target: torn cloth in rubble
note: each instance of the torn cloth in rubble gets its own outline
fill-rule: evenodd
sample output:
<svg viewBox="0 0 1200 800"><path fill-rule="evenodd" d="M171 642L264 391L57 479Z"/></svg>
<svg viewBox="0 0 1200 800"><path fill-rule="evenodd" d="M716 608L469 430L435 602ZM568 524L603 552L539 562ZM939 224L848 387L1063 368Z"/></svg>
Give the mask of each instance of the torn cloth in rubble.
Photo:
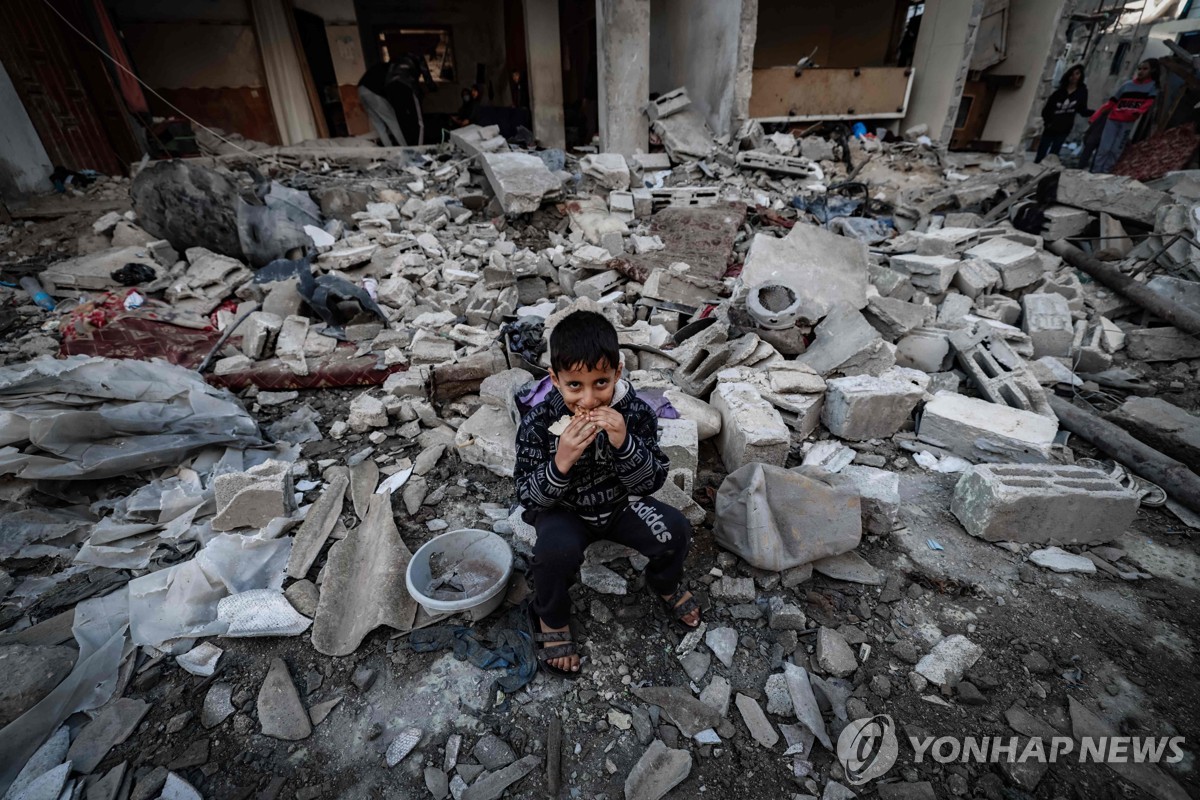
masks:
<svg viewBox="0 0 1200 800"><path fill-rule="evenodd" d="M0 475L13 475L25 479L102 479L180 463L188 454L211 445L259 446L264 443L256 423L232 395L208 385L195 372L161 361L146 362L77 356L59 360L48 356L0 369Z"/></svg>
<svg viewBox="0 0 1200 800"><path fill-rule="evenodd" d="M504 669L504 673L496 682L500 689L508 693L514 692L529 683L537 672L537 663L531 637L525 632L512 629L501 629L492 636L491 648L482 643L479 636L472 628L461 626L441 626L415 631L410 634L410 643L414 651L420 653L431 652L451 647L456 660L469 662L482 669Z"/></svg>
<svg viewBox="0 0 1200 800"><path fill-rule="evenodd" d="M81 305L72 312L62 327L62 342L60 353L65 356L78 355L143 360L161 358L171 363L191 368L197 367L222 335L204 317L175 311L169 304L149 299L139 308L125 309L125 298L134 291L129 291L108 293L102 299Z"/></svg>

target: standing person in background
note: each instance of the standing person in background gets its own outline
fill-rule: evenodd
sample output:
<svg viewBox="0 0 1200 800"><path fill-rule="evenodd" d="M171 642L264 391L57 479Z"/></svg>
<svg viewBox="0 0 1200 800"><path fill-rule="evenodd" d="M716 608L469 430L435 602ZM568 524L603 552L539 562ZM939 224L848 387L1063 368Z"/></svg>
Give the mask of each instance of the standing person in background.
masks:
<svg viewBox="0 0 1200 800"><path fill-rule="evenodd" d="M369 68L357 84L358 95L373 128L379 137L381 146L406 146L406 141L392 104L387 97L387 85L391 77L392 67L391 62L380 62Z"/></svg>
<svg viewBox="0 0 1200 800"><path fill-rule="evenodd" d="M1122 84L1111 99L1094 112L1093 119L1107 111L1108 115L1092 169L1093 173L1110 173L1119 159L1130 138L1137 123L1152 107L1158 92L1159 65L1157 59L1151 58L1140 63L1133 79Z"/></svg>
<svg viewBox="0 0 1200 800"><path fill-rule="evenodd" d="M386 96L395 110L396 115L405 140L410 147L424 144L424 121L422 107L422 101L426 86L431 93L436 89L425 58L419 55L407 53L396 58L395 65L386 87Z"/></svg>
<svg viewBox="0 0 1200 800"><path fill-rule="evenodd" d="M1076 65L1068 69L1057 88L1046 101L1041 113L1044 124L1043 132L1040 138L1034 163L1040 163L1047 154L1058 155L1073 127L1076 116L1091 116L1092 111L1087 108L1088 91L1084 81L1084 70L1082 65Z"/></svg>

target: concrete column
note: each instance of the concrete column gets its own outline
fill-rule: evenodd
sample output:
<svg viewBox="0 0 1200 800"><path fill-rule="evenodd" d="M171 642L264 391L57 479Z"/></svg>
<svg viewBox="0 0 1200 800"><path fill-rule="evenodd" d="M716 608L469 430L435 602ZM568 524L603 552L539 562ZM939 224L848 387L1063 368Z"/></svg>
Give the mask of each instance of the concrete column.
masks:
<svg viewBox="0 0 1200 800"><path fill-rule="evenodd" d="M541 145L548 148L565 148L565 141L560 34L558 0L524 0L524 13L527 57L534 132Z"/></svg>
<svg viewBox="0 0 1200 800"><path fill-rule="evenodd" d="M900 131L924 123L929 127L928 135L942 146L948 147L975 43L976 35L984 7L984 0L927 0L913 59L914 81L908 109Z"/></svg>
<svg viewBox="0 0 1200 800"><path fill-rule="evenodd" d="M629 156L636 152L646 152L648 148L648 121L642 110L649 98L650 52L650 0L597 0L598 107L601 150Z"/></svg>
<svg viewBox="0 0 1200 800"><path fill-rule="evenodd" d="M733 98L733 116L731 133L735 133L739 127L749 119L749 106L752 90L753 63L757 32L759 0L742 0L737 49L736 73Z"/></svg>

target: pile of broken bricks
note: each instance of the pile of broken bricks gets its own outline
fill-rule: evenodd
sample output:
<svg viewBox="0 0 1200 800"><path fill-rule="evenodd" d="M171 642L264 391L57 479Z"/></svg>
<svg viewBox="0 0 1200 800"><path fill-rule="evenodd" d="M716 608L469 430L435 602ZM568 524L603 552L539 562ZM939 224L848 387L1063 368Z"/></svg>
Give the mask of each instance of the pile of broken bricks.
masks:
<svg viewBox="0 0 1200 800"><path fill-rule="evenodd" d="M631 155L513 149L494 128L461 128L447 145L371 171L332 165L328 182L302 177L321 218L304 249L314 272L366 290L383 316L357 308L333 327L299 295L295 278L260 282L248 260L177 241L145 213L109 214L96 221L76 258L48 266L42 283L60 299L113 289L112 270L140 262L158 274L138 290L231 335L215 355L214 381L272 360L298 379L320 372L336 354L373 363L355 389L249 386L241 396L276 447L250 467L190 458L132 505L114 506L55 545L55 566L103 572L129 597L130 629L109 704L86 707L83 725L45 725L6 782L86 789L88 797L191 797L228 791L209 737L313 742L359 718L371 764L435 798L492 798L539 781L656 800L678 785L733 791L731 755L769 775L773 796L854 797L832 747L847 724L911 695L931 707L983 706L1001 695L991 654L972 639L974 624L917 625L931 589L876 557L915 535L923 550L989 548L1005 564L1049 570L1045 580L1151 582L1155 567L1122 547L1122 537L1145 515L1146 483L1117 469L1075 465L1075 450L1120 456L1063 416L1062 403L1093 401L1088 419L1157 452L1168 507L1188 528L1200 526L1194 483L1200 448L1198 417L1153 392L1178 396L1198 379L1197 331L1178 327L1077 269L1078 251L1179 307L1178 326L1200 314L1194 245L1175 235L1200 201L1200 180L1185 173L1152 185L1064 170L1039 235L1019 230L993 208L1040 178L1039 170L897 142L768 134L755 124L716 140L681 90L661 96L646 112L665 152ZM479 725L377 717L390 701L363 653L397 669L418 663L398 634L437 623L407 595L401 566L427 537L458 527L484 527L504 536L527 565L534 534L510 499L516 432L524 405L549 366L546 348L508 347L514 323L546 341L556 322L575 309L599 310L618 327L626 376L665 407L659 437L672 469L657 498L680 508L699 529L688 581L705 605L705 627L683 638L644 630L642 557L604 544L588 550L575 607L585 622L585 689L571 688L567 715L555 712L564 692L541 676L506 704L484 672L454 666L483 686ZM713 498L725 475L754 464L796 469L860 496L844 523L860 532L861 548L771 574L712 546ZM45 551L15 549L0 567L6 624L0 655L46 666L9 723L65 680L63 634L46 627L72 606L41 604L30 558ZM172 620L169 635L139 614L158 585L234 570L228 543L245 539L273 575L220 589L207 618ZM884 239L806 211L849 176L848 156L868 183ZM915 530L900 483L943 482L942 507L973 540ZM303 636L313 647L233 673L217 637ZM937 776L954 795L972 779L991 797L1013 786L1032 793L1046 772L1005 768ZM3 344L8 367L34 357L56 330L39 309L18 309L34 326ZM264 778L249 789L318 798L347 790L310 769L296 782ZM935 797L929 776L911 768L880 797ZM1052 666L1034 641L1021 658L1043 700ZM1073 697L1062 713L1071 731L1108 725ZM167 758L144 740L153 723L190 749ZM550 743L495 722L504 715L560 730ZM134 568L112 555L119 527L148 559ZM629 635L658 642L652 666L620 652ZM1015 704L1002 714L1022 736L1046 723ZM6 481L5 502L41 509L32 487ZM180 693L164 687L194 675L201 730ZM179 561L145 546L177 527ZM1123 779L1183 792L1162 770ZM191 517L172 528L168 510L186 497ZM509 604L529 596L523 575L516 578ZM269 772L269 760L240 762ZM999 594L980 580L977 595Z"/></svg>

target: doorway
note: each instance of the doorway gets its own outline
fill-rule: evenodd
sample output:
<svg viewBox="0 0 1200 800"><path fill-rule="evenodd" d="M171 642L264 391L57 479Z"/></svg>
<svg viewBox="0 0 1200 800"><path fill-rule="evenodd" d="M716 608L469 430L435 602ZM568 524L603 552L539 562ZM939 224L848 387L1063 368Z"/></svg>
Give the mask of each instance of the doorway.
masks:
<svg viewBox="0 0 1200 800"><path fill-rule="evenodd" d="M331 136L342 137L349 135L346 117L342 104L324 19L310 12L296 9L294 13L298 35L318 97L322 113Z"/></svg>

